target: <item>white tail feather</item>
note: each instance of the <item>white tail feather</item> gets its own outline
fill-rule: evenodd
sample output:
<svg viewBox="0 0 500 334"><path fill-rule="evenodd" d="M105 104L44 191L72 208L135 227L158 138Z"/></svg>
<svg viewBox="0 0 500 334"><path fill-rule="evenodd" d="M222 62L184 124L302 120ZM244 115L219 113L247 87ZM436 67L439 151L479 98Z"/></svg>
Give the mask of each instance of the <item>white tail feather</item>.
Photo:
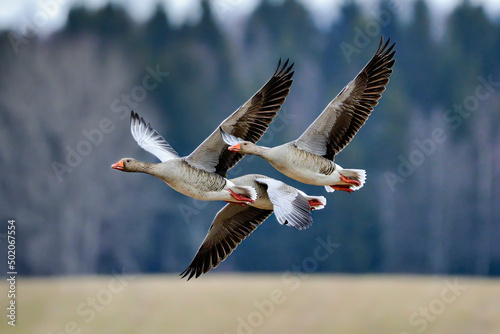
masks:
<svg viewBox="0 0 500 334"><path fill-rule="evenodd" d="M318 210L322 209L325 207L326 203L326 198L323 196L309 196L307 195L305 196L308 201L316 201L322 203L320 204L315 204L311 206L311 209Z"/></svg>
<svg viewBox="0 0 500 334"><path fill-rule="evenodd" d="M326 198L323 196L310 196L305 193L302 191L297 189L297 191L309 201L316 201L321 203L322 204L317 204L312 206L311 209L319 210L324 208L327 202Z"/></svg>

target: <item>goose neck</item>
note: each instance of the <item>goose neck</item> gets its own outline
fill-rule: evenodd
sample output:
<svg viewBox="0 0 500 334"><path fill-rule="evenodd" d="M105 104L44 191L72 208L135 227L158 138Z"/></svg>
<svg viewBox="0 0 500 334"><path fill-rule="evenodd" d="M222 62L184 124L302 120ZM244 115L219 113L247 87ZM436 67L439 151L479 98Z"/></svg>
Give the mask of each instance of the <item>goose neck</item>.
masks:
<svg viewBox="0 0 500 334"><path fill-rule="evenodd" d="M253 154L258 156L263 157L267 156L268 152L269 152L270 148L262 146L255 145Z"/></svg>

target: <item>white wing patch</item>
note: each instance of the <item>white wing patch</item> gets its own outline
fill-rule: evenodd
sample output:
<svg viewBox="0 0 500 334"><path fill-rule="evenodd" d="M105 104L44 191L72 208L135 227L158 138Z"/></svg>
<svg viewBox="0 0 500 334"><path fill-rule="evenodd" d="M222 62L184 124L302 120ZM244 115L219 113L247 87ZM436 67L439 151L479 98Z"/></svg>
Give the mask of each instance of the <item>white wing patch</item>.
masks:
<svg viewBox="0 0 500 334"><path fill-rule="evenodd" d="M132 111L131 118L131 132L133 137L140 147L154 155L161 161L164 162L171 159L180 158L178 154L159 133L148 124L147 125L142 117Z"/></svg>
<svg viewBox="0 0 500 334"><path fill-rule="evenodd" d="M283 225L288 225L300 230L308 228L312 223L312 218L309 205L308 200L294 188L287 185L280 181L272 179L259 178L255 180L268 186L267 192L270 200L273 204L274 208L274 213L279 223Z"/></svg>

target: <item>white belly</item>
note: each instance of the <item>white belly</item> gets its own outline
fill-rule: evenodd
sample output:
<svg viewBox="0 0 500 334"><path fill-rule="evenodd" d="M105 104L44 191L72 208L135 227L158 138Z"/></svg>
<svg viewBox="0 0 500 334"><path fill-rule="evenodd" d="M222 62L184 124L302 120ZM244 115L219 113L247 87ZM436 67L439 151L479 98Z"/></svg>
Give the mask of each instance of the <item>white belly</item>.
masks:
<svg viewBox="0 0 500 334"><path fill-rule="evenodd" d="M166 183L175 190L182 194L199 200L210 201L228 201L233 200L229 192L225 190L219 191L205 191L186 183L176 182Z"/></svg>
<svg viewBox="0 0 500 334"><path fill-rule="evenodd" d="M299 166L294 165L283 168L281 166L277 166L273 165L275 168L287 176L293 179L306 184L322 186L334 184L340 182L340 175L337 171L342 168L337 165L335 171L329 175L325 175L309 169L303 168Z"/></svg>

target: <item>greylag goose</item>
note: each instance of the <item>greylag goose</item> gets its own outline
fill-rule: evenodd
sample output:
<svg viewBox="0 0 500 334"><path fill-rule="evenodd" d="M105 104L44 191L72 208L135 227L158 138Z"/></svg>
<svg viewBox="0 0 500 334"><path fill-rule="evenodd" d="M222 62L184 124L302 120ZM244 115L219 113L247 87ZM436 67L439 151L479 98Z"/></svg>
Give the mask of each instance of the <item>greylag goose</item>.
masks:
<svg viewBox="0 0 500 334"><path fill-rule="evenodd" d="M290 226L300 230L307 228L312 224L311 210L324 208L327 200L322 196L309 196L303 192L280 181L261 175L251 174L232 179L231 182L239 186L250 186L257 190L257 198L253 204L245 205L234 203L229 203L217 213L202 244L188 268L180 274L184 278L188 276L188 280L194 277L198 278L202 274L206 273L212 268L216 267L229 256L234 249L263 222L274 212L279 224Z"/></svg>
<svg viewBox="0 0 500 334"><path fill-rule="evenodd" d="M255 189L249 186L238 186L226 179L227 171L231 168L242 158L243 154L227 150L227 144L223 141L218 128L188 156L180 157L164 138L132 110L131 117L131 132L138 145L158 158L162 163L151 163L138 161L132 158L124 158L110 167L125 172L142 172L158 177L174 189L183 194L201 200L221 200L229 202L252 203L256 197ZM257 142L269 126L284 102L292 83L293 65L288 66L288 59L281 67L281 58L276 71L266 84L248 101L220 124L219 128L232 135L243 138L250 142Z"/></svg>
<svg viewBox="0 0 500 334"><path fill-rule="evenodd" d="M272 166L285 175L303 183L324 186L327 191L342 190L349 193L362 187L365 181L366 175L365 170L355 169L345 169L333 162L334 158L352 139L366 121L381 97L388 83L395 60L393 60L395 43L389 46L390 38L384 45L382 37L379 46L375 54L360 72L327 106L324 110L299 138L291 142L271 148L259 146L227 133L221 127L220 131L226 143L230 145L229 150L235 152L260 156L269 162Z"/></svg>

